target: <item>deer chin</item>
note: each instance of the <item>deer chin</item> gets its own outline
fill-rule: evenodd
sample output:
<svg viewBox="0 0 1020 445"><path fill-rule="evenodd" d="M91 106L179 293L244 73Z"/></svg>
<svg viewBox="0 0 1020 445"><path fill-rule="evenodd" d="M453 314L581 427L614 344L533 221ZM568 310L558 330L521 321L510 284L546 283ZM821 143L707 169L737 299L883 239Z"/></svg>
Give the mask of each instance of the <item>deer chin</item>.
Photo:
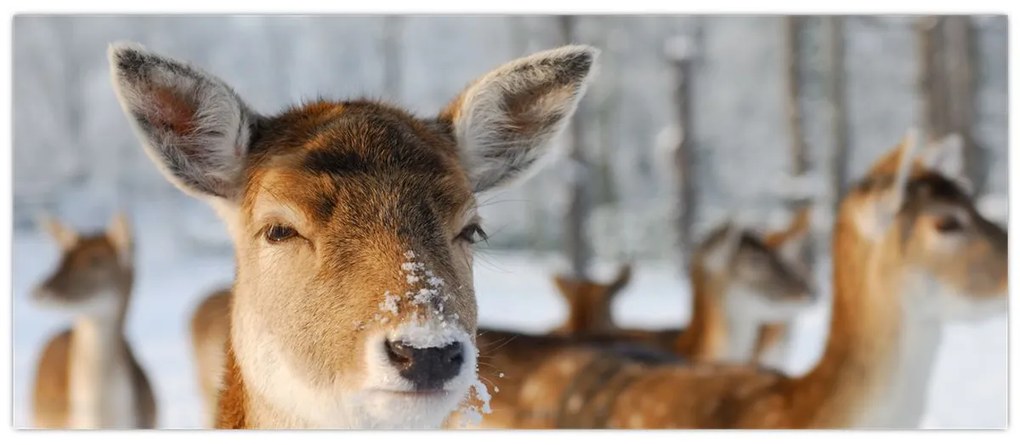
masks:
<svg viewBox="0 0 1020 445"><path fill-rule="evenodd" d="M300 370L300 366L290 361L281 344L264 336L257 342L246 341L254 337L240 334L245 328L243 316L234 327L234 344L243 373L257 378L245 378L246 386L263 401L269 404L272 412L290 413L286 424L303 428L341 429L386 428L392 429L415 428L439 428L452 411L465 399L472 384L477 381L476 367L477 350L467 333L458 327L449 326L445 329L423 330L423 326L412 325L368 335L363 369L355 375L337 376L329 382L312 383ZM388 362L384 348L385 340L394 338L441 345L443 341L461 341L465 347L463 364L460 374L446 382L441 389L417 392L411 383L400 376Z"/></svg>
<svg viewBox="0 0 1020 445"><path fill-rule="evenodd" d="M947 290L943 290L935 295L938 301L938 310L942 318L948 322L979 322L1008 312L1008 299L1004 296L989 296L977 297Z"/></svg>

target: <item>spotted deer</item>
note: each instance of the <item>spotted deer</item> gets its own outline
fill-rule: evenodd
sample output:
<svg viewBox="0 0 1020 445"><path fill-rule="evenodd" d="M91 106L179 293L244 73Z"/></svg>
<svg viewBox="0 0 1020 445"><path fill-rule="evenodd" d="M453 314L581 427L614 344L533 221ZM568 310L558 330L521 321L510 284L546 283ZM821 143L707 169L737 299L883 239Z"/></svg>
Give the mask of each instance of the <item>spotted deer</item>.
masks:
<svg viewBox="0 0 1020 445"><path fill-rule="evenodd" d="M41 428L109 429L116 428L155 428L156 408L154 396L145 373L137 361L123 331L131 300L134 274L132 238L126 217L121 214L116 216L105 232L97 234L81 234L50 217L43 218L43 225L60 247L61 255L57 268L34 290L34 298L39 304L67 311L76 316L72 327L61 332L47 342L37 366L33 397L34 425Z"/></svg>
<svg viewBox="0 0 1020 445"><path fill-rule="evenodd" d="M434 117L419 117L382 102L314 100L269 116L255 112L221 80L189 64L148 51L137 44L112 44L109 54L114 87L124 111L151 158L170 182L185 192L210 203L224 221L234 243L236 266L222 385L217 408L218 428L380 428L437 427L471 390L484 399L484 387L477 382L475 337L477 309L472 280L472 244L483 236L474 196L503 186L534 166L572 115L586 87L598 50L585 46L565 46L512 61L477 79Z"/></svg>
<svg viewBox="0 0 1020 445"><path fill-rule="evenodd" d="M490 419L506 422L485 426L559 428L902 428L917 427L925 407L929 381L944 322L951 320L974 320L1006 312L1007 233L977 213L971 199L955 180L959 156L944 155L958 150L959 144L934 144L917 157L913 132L895 149L878 161L842 200L833 233L834 291L830 332L822 358L805 376L791 377L759 367L716 364L686 364L643 362L593 347L551 347L539 352L547 358L535 363L511 412Z"/></svg>
<svg viewBox="0 0 1020 445"><path fill-rule="evenodd" d="M206 297L196 308L190 321L191 344L197 380L199 384L207 426L214 426L216 422L218 396L222 386L222 377L226 355L226 348L229 332L230 304L231 292L229 288L215 291Z"/></svg>
<svg viewBox="0 0 1020 445"><path fill-rule="evenodd" d="M611 284L603 284L557 276L555 280L557 287L568 303L568 321L557 332L603 342L633 341L674 353L689 360L746 363L764 355L765 350L779 347L786 339L780 336L783 325L813 306L815 301L808 272L795 256L809 230L809 212L806 208L797 213L789 228L763 235L735 224L726 224L712 231L695 250L690 267L692 304L691 319L686 329L647 330L619 328L612 320L610 304L613 298L629 279L630 269L625 267ZM771 336L761 341L759 330Z"/></svg>

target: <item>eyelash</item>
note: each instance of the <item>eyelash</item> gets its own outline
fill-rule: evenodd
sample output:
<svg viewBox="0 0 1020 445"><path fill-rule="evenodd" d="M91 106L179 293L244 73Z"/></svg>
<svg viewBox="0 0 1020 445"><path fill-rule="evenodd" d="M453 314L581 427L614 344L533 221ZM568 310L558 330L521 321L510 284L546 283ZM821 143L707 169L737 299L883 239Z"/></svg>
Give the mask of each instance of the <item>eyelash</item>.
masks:
<svg viewBox="0 0 1020 445"><path fill-rule="evenodd" d="M480 241L488 241L488 236L477 223L471 223L463 228L461 232L457 235L455 239L466 242L470 244L474 244ZM481 238L475 238L477 236Z"/></svg>
<svg viewBox="0 0 1020 445"><path fill-rule="evenodd" d="M272 244L281 243L299 235L296 230L292 227L280 224L271 224L265 228L263 235L267 241Z"/></svg>

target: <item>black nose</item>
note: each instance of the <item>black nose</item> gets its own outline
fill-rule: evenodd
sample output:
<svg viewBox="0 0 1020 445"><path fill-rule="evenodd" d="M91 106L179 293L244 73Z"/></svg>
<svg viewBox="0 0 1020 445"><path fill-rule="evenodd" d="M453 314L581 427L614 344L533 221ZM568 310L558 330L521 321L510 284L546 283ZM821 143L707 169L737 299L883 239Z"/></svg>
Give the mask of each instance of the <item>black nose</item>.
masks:
<svg viewBox="0 0 1020 445"><path fill-rule="evenodd" d="M402 342L396 342L386 341L386 350L390 362L398 371L401 376L413 383L416 390L436 390L441 389L445 383L459 374L463 365L464 360L463 345L459 342L440 347L422 348L417 348Z"/></svg>

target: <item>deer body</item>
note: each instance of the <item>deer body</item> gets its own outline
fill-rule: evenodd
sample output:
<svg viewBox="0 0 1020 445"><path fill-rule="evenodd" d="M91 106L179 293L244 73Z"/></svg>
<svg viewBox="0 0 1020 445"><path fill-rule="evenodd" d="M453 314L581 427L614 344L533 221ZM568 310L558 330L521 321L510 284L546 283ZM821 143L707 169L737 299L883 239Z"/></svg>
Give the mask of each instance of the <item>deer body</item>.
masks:
<svg viewBox="0 0 1020 445"><path fill-rule="evenodd" d="M192 347L197 376L207 417L207 424L211 426L216 424L216 410L219 393L222 387L222 382L226 359L226 348L229 331L230 303L231 293L228 288L213 293L200 303L194 312L190 324Z"/></svg>
<svg viewBox="0 0 1020 445"><path fill-rule="evenodd" d="M53 337L45 346L36 375L34 397L35 425L44 428L153 428L155 424L155 403L151 388L124 335L124 327L133 275L130 262L130 237L123 219L118 217L108 234L83 237L54 221L48 221L49 228L64 250L64 257L58 270L36 289L36 297L42 304L66 307L77 314L72 328Z"/></svg>
<svg viewBox="0 0 1020 445"><path fill-rule="evenodd" d="M472 244L484 237L475 197L513 181L544 157L583 96L598 50L571 45L513 61L476 80L434 117L420 117L381 102L319 100L295 106L274 115L263 115L249 108L225 82L190 65L129 44L112 45L109 54L114 86L123 108L149 155L171 183L214 206L232 236L237 264L232 296L221 393L218 398L217 427L234 428L435 428L472 392L483 397L484 386L477 382L475 337L477 312L472 279Z"/></svg>
<svg viewBox="0 0 1020 445"><path fill-rule="evenodd" d="M916 427L924 408L926 387L943 322L948 319L976 319L1005 310L1006 264L1006 233L978 215L969 199L947 176L916 161L907 148L913 145L908 141L874 166L868 176L842 202L833 238L834 290L831 330L822 359L806 376L794 378L754 367L705 364L683 365L645 363L606 357L600 351L580 348L562 351L536 363L524 386L541 395L535 400L523 400L514 416L517 426L548 428L563 424L570 410L553 409L568 399L568 407L598 406L593 414L574 419L574 426L606 428L777 428ZM614 364L595 388L579 391L571 384L602 360Z"/></svg>

